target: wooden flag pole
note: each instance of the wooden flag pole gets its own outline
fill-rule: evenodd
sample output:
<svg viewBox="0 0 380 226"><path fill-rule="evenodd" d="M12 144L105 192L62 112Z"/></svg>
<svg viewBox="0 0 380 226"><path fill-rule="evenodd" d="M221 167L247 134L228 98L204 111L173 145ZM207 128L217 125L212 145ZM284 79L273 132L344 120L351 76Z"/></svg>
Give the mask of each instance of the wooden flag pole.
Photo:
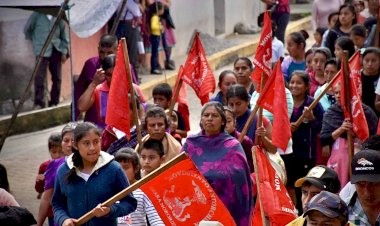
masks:
<svg viewBox="0 0 380 226"><path fill-rule="evenodd" d="M263 108L261 107L259 107L258 119L257 128L263 126ZM265 77L263 72L261 75L260 90L263 90L265 83ZM258 138L256 142L256 144L261 145L259 146L263 147L263 140L260 138ZM261 93L259 96L260 97Z"/></svg>
<svg viewBox="0 0 380 226"><path fill-rule="evenodd" d="M246 122L244 127L239 137L238 141L241 143L243 140L243 139L247 132L249 127L253 121L254 117L256 114L259 108L260 107L256 104L249 117Z"/></svg>
<svg viewBox="0 0 380 226"><path fill-rule="evenodd" d="M308 106L309 110L313 110L317 105L321 99L329 90L332 86L335 81L339 75L341 71L338 71L336 74L326 86L324 90L322 90L322 91L314 101ZM298 127L302 122L305 116L305 114L304 112L296 122L296 126Z"/></svg>
<svg viewBox="0 0 380 226"><path fill-rule="evenodd" d="M267 226L268 224L267 220L266 220L264 211L261 198L260 184L259 180L258 169L258 164L256 156L256 151L257 147L255 146L254 146L251 151L252 151L253 163L255 171L256 184L257 188L257 197L259 202L261 215L262 219L262 221L263 225Z"/></svg>
<svg viewBox="0 0 380 226"><path fill-rule="evenodd" d="M127 4L127 0L123 0L122 4L121 5L120 9L117 13L112 26L110 33L111 35L115 35L117 28L120 22L120 18L122 17L122 14L124 10L125 9Z"/></svg>
<svg viewBox="0 0 380 226"><path fill-rule="evenodd" d="M351 102L350 97L350 85L349 87L350 81L350 73L348 63L348 51L344 50L342 58L342 62L344 62L344 66L343 71L344 69L344 84L340 85L345 87L345 94L344 92L345 98L345 106L350 115L351 121L352 122ZM351 133L347 133L349 161L349 163L353 162L352 161L353 153L354 149L353 136ZM351 165L350 163L349 165L349 170L351 176Z"/></svg>
<svg viewBox="0 0 380 226"><path fill-rule="evenodd" d="M184 152L183 152L178 155L169 161L140 180L131 185L101 204L101 206L105 206L109 207L116 202L122 199L135 190L148 182L162 173L176 164L186 159L188 155ZM75 225L81 225L85 223L94 217L93 213L94 212L90 211L87 213L79 218Z"/></svg>
<svg viewBox="0 0 380 226"><path fill-rule="evenodd" d="M133 112L133 121L136 127L137 136L139 145L140 148L142 144L142 139L141 130L139 122L138 115L137 105L135 100L136 98L135 94L135 90L132 81L132 75L129 61L129 57L128 53L126 40L125 38L121 38L122 45L124 58L124 62L126 70L128 77L129 87L130 87L129 91L131 95L132 108Z"/></svg>
<svg viewBox="0 0 380 226"><path fill-rule="evenodd" d="M175 85L176 90L174 90L174 94L171 101L169 108L168 117L170 117L174 109L175 104L177 101L178 96L183 82L182 78L178 76L181 76L178 72L177 76L176 87Z"/></svg>

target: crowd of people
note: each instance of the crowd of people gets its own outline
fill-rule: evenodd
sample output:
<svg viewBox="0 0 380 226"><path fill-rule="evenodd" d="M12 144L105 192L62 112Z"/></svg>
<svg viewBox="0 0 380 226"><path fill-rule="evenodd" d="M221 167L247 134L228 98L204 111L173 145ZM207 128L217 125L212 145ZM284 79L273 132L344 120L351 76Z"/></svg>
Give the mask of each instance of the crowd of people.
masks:
<svg viewBox="0 0 380 226"><path fill-rule="evenodd" d="M85 112L84 122L68 123L59 134L51 134L48 143L51 159L41 164L36 181L36 189L40 203L37 225L42 225L47 218L50 225L70 226L76 223L78 218L90 211L96 216L88 222L92 225L164 225L153 204L142 190L137 190L109 207L99 204L150 173L182 152L186 153L204 176L232 216L237 225L250 225L255 203L258 197L253 192L255 185L251 177L255 170L253 165L252 148L256 143L264 148L272 166L281 180L297 210L299 217L287 225L380 225L380 135L376 135L380 108L380 50L374 34L379 7L375 0L331 1L315 0L313 7L313 30L316 43L308 50L306 45L307 31L293 32L285 37L285 29L289 17L288 4L281 2L275 7L273 17L273 62L283 56L281 67L286 83L285 94L292 135L285 150L272 144L272 126L274 119L272 112L264 110L262 118L256 115L241 142L237 141L259 97L258 84L250 78L255 68L248 57L237 57L232 68L221 73L217 85L220 91L201 109L199 133L188 136L187 119L177 110L168 115L173 96L173 89L166 83L157 84L152 91L153 103L148 103L138 85L138 55L143 53L141 46L144 39L142 8L134 1L127 1L127 7L118 29L119 37L108 34L101 36L98 47L98 55L87 60L75 86L76 119ZM132 119L132 101L136 102L140 124L130 121L130 136L106 123L107 103L116 59L115 55L120 37L127 37L132 68L136 78L133 90L138 98L129 98ZM344 50L351 56L360 52L362 105L370 137L362 142L354 132L352 119L344 114L340 93L343 84L338 83L328 90L313 109L309 105L322 93L341 67ZM175 69L170 57L170 48L175 42L173 31L174 26L169 13L170 1L148 2L150 23L151 73L160 74L157 57L160 39L169 40L164 44L166 59L165 68ZM17 202L13 199L1 175L0 182L7 206L18 206ZM354 137L354 154L350 163L348 134ZM138 133L141 126L143 139L139 145ZM289 55L283 55L285 46ZM304 117L301 123L297 123L300 117Z"/></svg>

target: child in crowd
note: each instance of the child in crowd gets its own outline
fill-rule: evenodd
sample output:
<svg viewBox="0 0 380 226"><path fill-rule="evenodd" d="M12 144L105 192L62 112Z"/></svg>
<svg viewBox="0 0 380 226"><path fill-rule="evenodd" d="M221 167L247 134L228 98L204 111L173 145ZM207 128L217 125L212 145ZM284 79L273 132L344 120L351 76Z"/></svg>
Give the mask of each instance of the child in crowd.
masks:
<svg viewBox="0 0 380 226"><path fill-rule="evenodd" d="M154 104L164 109L165 110L169 109L172 99L173 92L172 89L169 84L165 83L160 83L154 87L152 93ZM179 134L182 138L186 138L187 134L185 122L181 114L179 114L176 110L176 113L178 117L178 127L175 133Z"/></svg>
<svg viewBox="0 0 380 226"><path fill-rule="evenodd" d="M375 111L378 116L380 115L378 110L376 110L375 105L375 101L377 102L376 94L380 73L380 49L375 47L367 47L362 56L362 61L363 69L361 74L362 88L362 103L367 105Z"/></svg>
<svg viewBox="0 0 380 226"><path fill-rule="evenodd" d="M143 176L145 176L161 166L162 163L164 163L166 157L164 152L164 148L161 141L153 139L150 139L143 143L140 154L140 161L142 168L142 172Z"/></svg>
<svg viewBox="0 0 380 226"><path fill-rule="evenodd" d="M220 103L224 106L226 106L227 105L226 94L229 87L237 83L237 76L234 71L228 70L224 70L219 76L218 87L220 90L215 97L211 98L210 101L216 101Z"/></svg>
<svg viewBox="0 0 380 226"><path fill-rule="evenodd" d="M333 29L339 17L339 12L335 12L330 14L329 13L328 20L328 28L325 32L322 37L322 46L325 47L326 47L326 40L327 36L331 29Z"/></svg>
<svg viewBox="0 0 380 226"><path fill-rule="evenodd" d="M44 191L40 203L37 222L37 226L42 226L46 218L48 218L49 226L54 226L54 215L52 210L51 201L53 195L54 189L54 183L56 176L57 171L59 167L65 162L66 157L72 154L73 135L73 131L76 125L75 123L69 123L64 126L61 132L61 148L62 154L59 158L51 160L44 174L44 180L45 178L44 187Z"/></svg>
<svg viewBox="0 0 380 226"><path fill-rule="evenodd" d="M273 20L272 23L272 57L271 62L273 66L276 62L277 62L279 58L284 56L284 45L275 35L277 29L277 25Z"/></svg>
<svg viewBox="0 0 380 226"><path fill-rule="evenodd" d="M305 53L306 67L306 68L305 72L309 74L309 73L313 71L313 61L314 53L313 48L308 49Z"/></svg>
<svg viewBox="0 0 380 226"><path fill-rule="evenodd" d="M132 192L134 197L137 201L137 206L136 210L129 215L118 218L118 226L127 226L131 225L136 226L147 226L147 220L150 226L164 226L164 225L154 206L150 200L141 189L137 189ZM130 184L134 183L141 178L140 170L141 166L139 162L139 157L133 149L129 148L121 148L115 155L115 159L120 165L128 179Z"/></svg>
<svg viewBox="0 0 380 226"><path fill-rule="evenodd" d="M141 148L144 143L151 139L157 140L161 142L164 148L165 159L163 160L164 162L168 161L178 155L181 148L182 147L180 143L167 132L169 128L169 122L166 114L164 110L160 107L154 106L147 111L144 121L142 123L143 128L148 134L142 138L142 145L136 145L135 151L141 155Z"/></svg>
<svg viewBox="0 0 380 226"><path fill-rule="evenodd" d="M321 47L322 45L322 39L323 35L326 31L328 29L320 27L318 28L317 28L313 35L315 40L315 42L312 46L313 48L316 47Z"/></svg>
<svg viewBox="0 0 380 226"><path fill-rule="evenodd" d="M253 65L250 59L246 57L240 57L235 60L234 65L234 72L236 73L237 79L237 84L243 85L246 89L249 95L253 95L252 94L255 90L251 78L251 74L253 71Z"/></svg>
<svg viewBox="0 0 380 226"><path fill-rule="evenodd" d="M326 63L324 69L324 78L326 82L325 84L317 89L314 95L314 99L316 99L325 88L327 85L332 79L336 74L338 71L338 65L336 60L334 59L329 59ZM331 87L323 96L319 102L325 111L332 105L336 103L334 91Z"/></svg>
<svg viewBox="0 0 380 226"><path fill-rule="evenodd" d="M301 31L299 32L293 32L288 35L286 39L286 43L287 49L289 53L289 56L285 57L282 63L282 71L286 81L289 82L291 74L296 70L300 70L305 71L306 68L305 53L306 44L306 40L309 36L306 31Z"/></svg>
<svg viewBox="0 0 380 226"><path fill-rule="evenodd" d="M353 42L354 42L356 50L361 50L365 51L363 49L365 46L365 42L367 38L367 31L364 25L360 24L355 24L357 25L352 26L350 33L350 37Z"/></svg>
<svg viewBox="0 0 380 226"><path fill-rule="evenodd" d="M294 106L293 112L290 119L292 132L293 146L293 158L284 159L288 177L288 184L294 185L295 180L302 177L308 173L308 171L316 165L316 158L318 137L322 126L323 110L322 106L318 103L316 107L312 110L309 110L308 106L315 100L309 96L310 84L310 76L303 71L294 71L290 79L289 88L293 96ZM297 191L297 200L295 203L299 211L302 212L302 206L300 201L301 193ZM302 123L298 127L295 123L303 113L305 111L305 117Z"/></svg>
<svg viewBox="0 0 380 226"><path fill-rule="evenodd" d="M334 27L334 28L329 31L329 33L326 38L326 47L329 48L331 53L335 55L335 46L336 40L340 37L344 36L349 37L352 25L356 24L357 20L355 10L353 6L349 4L345 4L340 7L339 12L339 18Z"/></svg>
<svg viewBox="0 0 380 226"><path fill-rule="evenodd" d="M56 159L61 157L62 156L61 137L61 133L53 133L49 136L48 141L48 145L49 153L51 157L51 159ZM40 199L42 196L43 191L44 193L45 176L44 174L51 160L47 160L40 165L38 173L35 184L35 190L38 192L37 199Z"/></svg>
<svg viewBox="0 0 380 226"><path fill-rule="evenodd" d="M353 41L348 37L346 36L342 36L337 39L335 45L335 54L334 52L337 61L340 62L341 62L343 55L343 51L346 50L348 51L348 57L349 59L354 55L355 51L355 45Z"/></svg>
<svg viewBox="0 0 380 226"><path fill-rule="evenodd" d="M58 170L54 188L54 192L52 202L55 223L59 225L74 225L78 218L91 211L95 217L88 221L88 225L117 225L116 218L127 215L136 210L137 202L132 195L128 195L124 198L109 207L100 204L107 200L129 186L128 180L125 175L119 164L113 161L113 156L100 150L101 140L99 129L93 124L88 122L78 123L74 131L74 137L73 154L68 157L66 161Z"/></svg>
<svg viewBox="0 0 380 226"><path fill-rule="evenodd" d="M176 112L174 111L172 111L171 115L168 115L170 121L170 125L169 130L170 128L170 133L181 145L182 143L182 136L176 132L178 128L178 116ZM167 110L165 110L165 113L167 114L170 112Z"/></svg>
<svg viewBox="0 0 380 226"><path fill-rule="evenodd" d="M236 129L239 133L242 131L252 111L249 109L250 103L250 97L245 88L245 87L239 84L229 86L227 93L227 100L228 106L232 109L236 116ZM271 153L275 153L277 151L276 147L272 144L271 140L272 126L268 118L263 117L263 125L257 125L258 121L258 117L256 115L249 127L246 135L254 142L255 142L256 137L260 137L263 142L263 144L267 151Z"/></svg>
<svg viewBox="0 0 380 226"><path fill-rule="evenodd" d="M326 82L324 75L324 68L327 61L327 60L331 58L331 54L329 49L324 47L319 47L314 50L314 55L312 64L313 70L313 71L309 73L311 82L310 92L310 96L314 96L316 89L321 86Z"/></svg>
<svg viewBox="0 0 380 226"><path fill-rule="evenodd" d="M160 16L163 15L164 11L164 7L162 3L158 1L154 4L152 4L150 8L151 14L152 15L150 19L150 31L151 53L151 74L162 74L162 73L159 69L159 64L158 53L161 37L162 32L163 34L163 27L160 21Z"/></svg>

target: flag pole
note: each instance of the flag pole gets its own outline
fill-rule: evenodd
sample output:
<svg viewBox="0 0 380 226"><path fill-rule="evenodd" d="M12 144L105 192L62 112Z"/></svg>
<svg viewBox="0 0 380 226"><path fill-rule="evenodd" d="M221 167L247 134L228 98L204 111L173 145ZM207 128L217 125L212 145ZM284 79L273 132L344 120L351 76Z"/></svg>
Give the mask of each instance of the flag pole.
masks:
<svg viewBox="0 0 380 226"><path fill-rule="evenodd" d="M309 110L313 110L317 105L322 97L326 94L333 84L334 84L341 72L341 70L339 70L326 86L324 90L319 94L317 98L315 98L313 102L308 106ZM300 124L301 124L305 116L305 112L303 112L303 113L300 117L296 122L295 124L297 128ZM350 58L351 61L351 59L355 54Z"/></svg>
<svg viewBox="0 0 380 226"><path fill-rule="evenodd" d="M175 104L177 101L178 96L183 82L182 77L181 79L182 74L180 74L181 68L181 66L178 72L177 77L177 78L175 86L174 94L171 101L169 108L168 117L170 117L174 109Z"/></svg>
<svg viewBox="0 0 380 226"><path fill-rule="evenodd" d="M135 90L132 81L132 75L129 60L129 55L128 55L126 39L124 38L125 37L121 38L122 45L124 58L124 62L128 78L129 86L130 87L129 91L131 95L132 108L133 112L133 121L136 127L137 136L139 145L140 148L142 144L142 138L140 126L139 122L138 115L137 105L135 100L136 98L135 94Z"/></svg>
<svg viewBox="0 0 380 226"><path fill-rule="evenodd" d="M258 172L258 164L256 156L257 147L255 146L254 146L251 151L252 151L253 163L255 171L256 184L257 188L257 195L260 207L261 216L263 225L266 226L268 225L268 223L265 217L264 209L263 208L261 197L260 184Z"/></svg>
<svg viewBox="0 0 380 226"><path fill-rule="evenodd" d="M258 119L257 128L262 127L263 125L263 108L261 107L259 107ZM263 90L265 83L265 77L263 72L262 71L260 85L260 90ZM263 142L261 138L258 138L256 142L256 144L261 145L259 146L263 146ZM261 93L259 96L260 97Z"/></svg>
<svg viewBox="0 0 380 226"><path fill-rule="evenodd" d="M122 17L122 13L126 7L127 3L127 0L123 0L122 4L119 11L117 13L111 28L110 33L111 35L115 35L117 28L120 22L120 18Z"/></svg>
<svg viewBox="0 0 380 226"><path fill-rule="evenodd" d="M247 132L249 127L253 121L254 117L256 114L259 108L260 107L256 104L249 117L246 122L244 127L240 134L238 141L241 143L243 140L243 139Z"/></svg>
<svg viewBox="0 0 380 226"><path fill-rule="evenodd" d="M345 87L345 94L344 92L345 100L345 106L350 116L352 122L351 102L350 97L350 85L349 87L350 81L350 73L348 65L348 51L344 50L343 53L342 59L344 73L343 72L344 78L344 84L340 84ZM352 134L347 132L348 148L349 159L349 163L353 162L352 161L353 153L354 149L353 136ZM349 164L349 170L351 176L351 164Z"/></svg>
<svg viewBox="0 0 380 226"><path fill-rule="evenodd" d="M135 190L148 182L162 173L176 164L186 159L188 155L184 152L183 152L178 155L165 164L161 166L152 172L150 173L140 180L134 183L128 187L118 193L101 204L101 206L105 206L109 207L116 202L122 199ZM78 221L74 224L77 225L81 225L87 222L92 218L94 217L92 210L87 213L78 219Z"/></svg>
<svg viewBox="0 0 380 226"><path fill-rule="evenodd" d="M375 47L380 48L380 8L379 8L377 17L376 32L375 31L374 45Z"/></svg>

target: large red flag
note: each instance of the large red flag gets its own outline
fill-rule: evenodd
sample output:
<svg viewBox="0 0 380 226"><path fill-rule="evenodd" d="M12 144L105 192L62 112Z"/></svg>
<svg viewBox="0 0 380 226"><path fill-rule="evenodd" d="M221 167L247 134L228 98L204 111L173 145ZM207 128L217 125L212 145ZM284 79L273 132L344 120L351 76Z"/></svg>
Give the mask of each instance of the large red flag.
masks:
<svg viewBox="0 0 380 226"><path fill-rule="evenodd" d="M186 87L184 83L182 83L176 102L178 103L178 111L181 115L183 118L185 124L186 130L186 131L190 131L190 114L189 109L187 92ZM177 79L174 90L177 90L177 88L179 84L179 80L182 79L183 75L183 67L181 64L178 74Z"/></svg>
<svg viewBox="0 0 380 226"><path fill-rule="evenodd" d="M182 225L186 226L191 225L197 225L201 221L217 221L227 226L232 226L236 225L232 217L227 209L215 193L212 188L202 174L197 169L193 162L188 158L182 161L181 161L140 187L151 200L161 218L164 221L165 225Z"/></svg>
<svg viewBox="0 0 380 226"><path fill-rule="evenodd" d="M125 64L123 50L122 46L120 41L118 48L114 70L112 76L111 84L108 99L106 118L106 124L114 127L122 131L130 138L130 110L128 94L129 94L129 82Z"/></svg>
<svg viewBox="0 0 380 226"><path fill-rule="evenodd" d="M264 152L259 146L255 146L253 150L255 149L258 168L254 170L258 175L260 180L255 182L260 184L260 190L261 200L265 215L269 218L270 224L272 226L281 226L285 225L293 220L297 217L294 206L289 196L285 187L271 165L268 158ZM260 226L264 225L261 218L259 201L257 199L253 217L252 220L252 226Z"/></svg>
<svg viewBox="0 0 380 226"><path fill-rule="evenodd" d="M285 90L284 77L281 68L281 60L278 60L272 73L267 82L265 86L261 92L257 104L263 108L273 113L274 119L272 133L272 141L273 145L282 149L282 150L286 150L289 140L291 136L290 121L288 115L287 103Z"/></svg>
<svg viewBox="0 0 380 226"><path fill-rule="evenodd" d="M340 104L344 111L345 118L350 118L353 126L353 131L360 140L365 141L369 136L369 131L368 126L362 105L360 94L358 90L359 85L357 83L358 78L356 78L357 74L354 70L351 69L351 65L349 65L350 71L355 73L349 73L348 85L345 82L345 77L346 77L344 68L346 61L342 61L341 68L340 81ZM346 101L348 101L350 101L351 113L347 108ZM348 100L347 100L345 95L347 87L349 94Z"/></svg>
<svg viewBox="0 0 380 226"><path fill-rule="evenodd" d="M183 81L192 87L197 95L200 99L202 105L209 101L209 93L213 93L215 90L215 79L211 69L207 60L205 52L199 36L198 31L195 36L194 40L184 67L183 77Z"/></svg>
<svg viewBox="0 0 380 226"><path fill-rule="evenodd" d="M270 15L268 11L267 10L264 14L264 24L260 39L260 41L256 51L255 56L253 60L253 63L256 67L254 71L251 76L252 80L256 81L259 85L261 81L261 75L270 76L271 72L272 45L272 27Z"/></svg>

